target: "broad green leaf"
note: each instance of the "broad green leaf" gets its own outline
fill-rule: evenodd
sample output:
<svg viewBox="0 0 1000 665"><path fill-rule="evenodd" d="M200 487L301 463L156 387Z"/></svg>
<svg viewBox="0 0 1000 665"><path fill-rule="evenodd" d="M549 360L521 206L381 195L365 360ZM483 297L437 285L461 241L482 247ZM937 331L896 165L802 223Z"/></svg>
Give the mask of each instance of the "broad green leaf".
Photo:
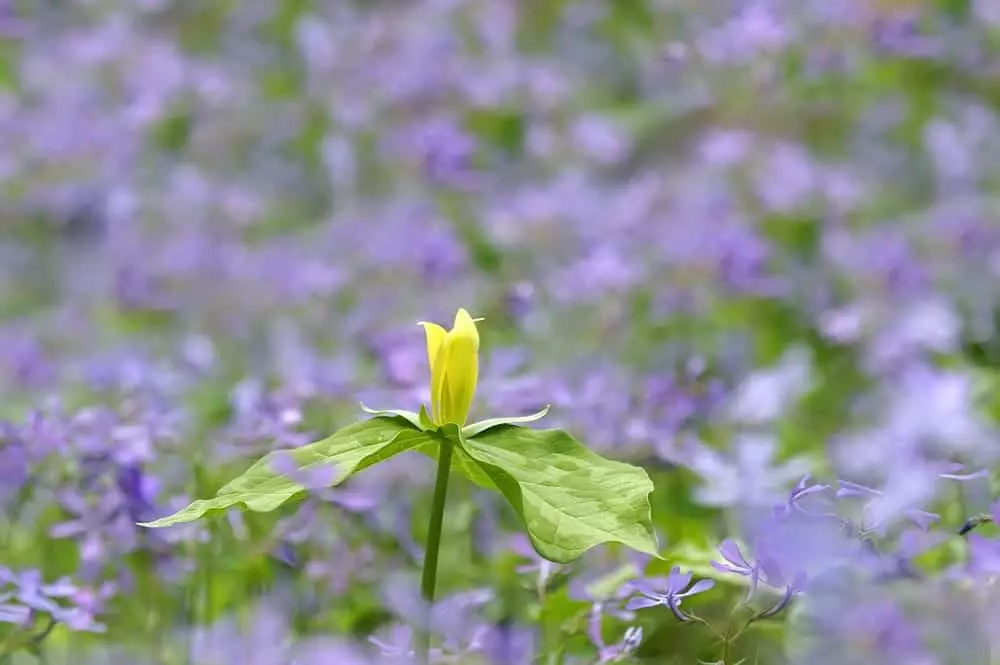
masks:
<svg viewBox="0 0 1000 665"><path fill-rule="evenodd" d="M504 425L521 425L531 423L539 420L547 415L550 409L549 404L541 410L533 414L523 416L503 417L488 419L465 426L462 430L462 436L467 439L479 435L492 428Z"/></svg>
<svg viewBox="0 0 1000 665"><path fill-rule="evenodd" d="M299 472L303 473L329 466L335 471L329 484L334 487L352 475L400 453L434 442L434 435L415 429L403 416L387 417L382 416L353 424L322 440L295 449L269 453L255 463L243 474L221 488L214 498L195 501L177 513L140 525L147 527L164 527L194 521L209 513L220 511L239 505L256 512L268 512L277 508L289 499L303 491L305 487L276 469L275 463L279 455L291 455Z"/></svg>
<svg viewBox="0 0 1000 665"><path fill-rule="evenodd" d="M572 561L594 546L609 542L618 542L638 551L658 557L656 538L652 527L649 495L655 488L642 468L600 457L565 432L557 429L541 430L505 425L492 428L475 437L461 442L461 447L511 504L524 524L531 542L542 557L557 563Z"/></svg>
<svg viewBox="0 0 1000 665"><path fill-rule="evenodd" d="M416 428L421 430L430 429L425 427L420 414L412 411L398 409L387 409L381 410L368 408L364 403L360 403L361 409L370 415L378 417L400 417L406 420ZM422 411L425 409L422 406Z"/></svg>

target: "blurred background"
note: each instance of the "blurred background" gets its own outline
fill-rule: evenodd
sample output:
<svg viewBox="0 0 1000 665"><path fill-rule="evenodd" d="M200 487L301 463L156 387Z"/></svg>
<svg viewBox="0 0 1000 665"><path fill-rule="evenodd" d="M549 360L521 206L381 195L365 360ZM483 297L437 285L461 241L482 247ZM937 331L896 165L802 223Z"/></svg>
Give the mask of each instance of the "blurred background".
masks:
<svg viewBox="0 0 1000 665"><path fill-rule="evenodd" d="M717 584L685 605L723 629L747 582L710 566L724 538L746 539L805 474L877 488L883 500L861 539L895 562L915 560L923 572L888 588L846 580L747 630L727 653L725 664L989 663L998 599L981 583L1000 568L987 537L974 571L957 527L990 507L992 480L941 481L941 469L987 470L997 458L1000 271L1000 2L994 0L136 0L17 0L0 4L0 643L0 663L263 665L405 662L420 613L417 586L433 472L430 460L408 455L273 515L239 514L155 533L134 526L214 491L268 450L303 445L361 417L356 403L414 409L430 397L421 319L447 323L459 306L482 318L482 379L473 416L526 414L552 403L546 426L565 428L603 455L645 466L656 483L652 509L667 561L651 563L615 547L599 548L569 567L538 560L503 501L455 478L445 526L437 661L478 664L688 663L720 661L719 640L701 625L680 622L664 607L625 612L623 583L679 565ZM780 548L816 558L813 532L792 529ZM938 531L900 526L917 509ZM913 544L937 532L934 548Z"/></svg>

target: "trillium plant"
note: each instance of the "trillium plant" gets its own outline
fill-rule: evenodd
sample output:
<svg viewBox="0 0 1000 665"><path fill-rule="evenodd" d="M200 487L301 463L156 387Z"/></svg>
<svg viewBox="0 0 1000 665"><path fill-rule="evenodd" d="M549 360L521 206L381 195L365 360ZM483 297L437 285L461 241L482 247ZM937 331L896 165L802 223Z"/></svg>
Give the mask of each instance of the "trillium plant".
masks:
<svg viewBox="0 0 1000 665"><path fill-rule="evenodd" d="M453 469L483 488L501 493L520 519L538 555L557 564L571 561L598 544L614 542L657 557L657 544L652 525L649 498L654 486L642 468L600 457L563 430L525 427L545 416L549 408L528 416L499 417L466 424L479 380L479 336L475 319L460 308L450 331L434 323L420 322L425 330L431 377L431 410L422 405L419 411L362 409L371 417L346 427L324 439L289 451L273 451L255 463L243 474L222 487L213 498L198 500L176 513L141 525L148 527L165 527L189 522L236 506L258 512L270 512L300 493L313 489L298 482L318 468L332 467L336 471L327 484L338 485L357 473L406 451L418 451L438 461L421 587L426 602L434 601L438 555L450 473Z"/></svg>

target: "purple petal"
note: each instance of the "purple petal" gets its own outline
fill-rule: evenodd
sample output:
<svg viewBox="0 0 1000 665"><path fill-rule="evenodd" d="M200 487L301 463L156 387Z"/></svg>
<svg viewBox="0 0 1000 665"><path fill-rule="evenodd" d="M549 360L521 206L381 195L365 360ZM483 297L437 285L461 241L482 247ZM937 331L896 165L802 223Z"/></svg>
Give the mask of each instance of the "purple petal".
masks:
<svg viewBox="0 0 1000 665"><path fill-rule="evenodd" d="M662 577L651 577L649 578L638 578L628 582L627 586L633 590L645 595L652 596L657 596L662 595L660 590L667 588L667 583Z"/></svg>
<svg viewBox="0 0 1000 665"><path fill-rule="evenodd" d="M731 564L738 569L748 571L752 568L745 558L737 544L730 539L726 539L720 545L718 549L721 555Z"/></svg>
<svg viewBox="0 0 1000 665"><path fill-rule="evenodd" d="M72 520L58 523L50 527L49 534L52 538L60 539L65 538L72 538L83 534L87 529L85 523L79 520Z"/></svg>
<svg viewBox="0 0 1000 665"><path fill-rule="evenodd" d="M71 582L69 578L61 578L54 583L41 586L41 592L51 598L61 598L70 597L77 593L77 587Z"/></svg>
<svg viewBox="0 0 1000 665"><path fill-rule="evenodd" d="M975 533L968 535L969 549L969 558L968 567L971 572L986 575L995 575L1000 573L1000 541L983 537Z"/></svg>
<svg viewBox="0 0 1000 665"><path fill-rule="evenodd" d="M861 485L850 481L840 480L838 489L836 493L837 498L861 497L881 496L881 492L872 488Z"/></svg>
<svg viewBox="0 0 1000 665"><path fill-rule="evenodd" d="M43 577L40 570L35 569L29 569L21 572L19 576L17 576L16 583L22 590L31 590L33 591L39 588L43 582Z"/></svg>
<svg viewBox="0 0 1000 665"><path fill-rule="evenodd" d="M779 588L785 587L785 578L775 560L765 557L760 560L759 567L767 584Z"/></svg>
<svg viewBox="0 0 1000 665"><path fill-rule="evenodd" d="M791 499L793 502L805 496L822 492L829 489L830 485L820 484L799 488L793 491Z"/></svg>
<svg viewBox="0 0 1000 665"><path fill-rule="evenodd" d="M786 590L779 602L769 609L764 611L757 615L758 619L770 618L780 613L789 605L794 594L794 588L790 585Z"/></svg>
<svg viewBox="0 0 1000 665"><path fill-rule="evenodd" d="M940 520L940 516L926 511L915 509L905 510L905 515L921 529L925 531L929 529L932 524Z"/></svg>
<svg viewBox="0 0 1000 665"><path fill-rule="evenodd" d="M658 600L644 596L638 596L629 600L626 606L626 609L633 611L660 605L664 604L662 600Z"/></svg>
<svg viewBox="0 0 1000 665"><path fill-rule="evenodd" d="M729 564L714 561L710 561L712 567L721 572L730 573L745 576L749 574L748 570L742 568L738 568Z"/></svg>
<svg viewBox="0 0 1000 665"><path fill-rule="evenodd" d="M681 592L689 585L693 576L691 572L682 573L678 567L674 567L670 572L667 583L667 594L675 594Z"/></svg>
<svg viewBox="0 0 1000 665"><path fill-rule="evenodd" d="M30 609L26 606L7 604L0 604L0 623L7 623L21 625L27 623L30 617Z"/></svg>
<svg viewBox="0 0 1000 665"><path fill-rule="evenodd" d="M698 581L682 594L677 594L680 596L686 597L695 595L709 590L714 588L715 584L714 580L708 579L703 579Z"/></svg>
<svg viewBox="0 0 1000 665"><path fill-rule="evenodd" d="M40 611L55 615L60 612L62 608L58 604L42 595L32 588L21 592L17 597L20 602L34 610Z"/></svg>
<svg viewBox="0 0 1000 665"><path fill-rule="evenodd" d="M984 469L970 473L958 473L964 469L963 465L956 463L952 463L947 466L947 470L938 475L939 478L960 481L966 481L981 478L989 477L990 473L988 469Z"/></svg>

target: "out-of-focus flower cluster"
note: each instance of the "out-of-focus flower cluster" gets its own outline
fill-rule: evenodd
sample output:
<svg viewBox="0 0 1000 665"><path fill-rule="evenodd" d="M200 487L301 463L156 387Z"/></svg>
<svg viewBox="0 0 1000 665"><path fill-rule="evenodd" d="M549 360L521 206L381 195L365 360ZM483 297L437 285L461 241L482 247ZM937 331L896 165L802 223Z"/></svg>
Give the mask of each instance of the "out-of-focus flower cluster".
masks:
<svg viewBox="0 0 1000 665"><path fill-rule="evenodd" d="M110 0L67 4L41 1L0 6L0 562L0 657L10 645L80 648L97 661L280 663L397 661L412 656L414 630L433 629L440 662L526 663L545 652L569 662L718 661L718 628L738 605L752 622L726 633L731 662L883 663L989 662L1000 546L987 526L958 537L960 526L994 506L997 455L1000 277L999 11L992 0L676 0L439 0L358 2ZM487 319L478 413L531 413L551 402L553 424L577 432L599 452L645 465L656 483L653 513L666 545L663 562L634 561L611 548L558 567L511 543L514 520L498 501L461 484L453 491L442 561L443 610L427 611L408 576L421 562L430 460L406 458L366 472L341 489L313 491L295 510L271 516L232 514L190 527L151 532L134 526L217 488L264 451L300 446L358 417L356 402L414 407L429 400L420 320L441 320L460 305ZM785 621L787 638L757 628ZM323 469L302 484L323 486ZM824 483L795 485L807 473Z"/></svg>

